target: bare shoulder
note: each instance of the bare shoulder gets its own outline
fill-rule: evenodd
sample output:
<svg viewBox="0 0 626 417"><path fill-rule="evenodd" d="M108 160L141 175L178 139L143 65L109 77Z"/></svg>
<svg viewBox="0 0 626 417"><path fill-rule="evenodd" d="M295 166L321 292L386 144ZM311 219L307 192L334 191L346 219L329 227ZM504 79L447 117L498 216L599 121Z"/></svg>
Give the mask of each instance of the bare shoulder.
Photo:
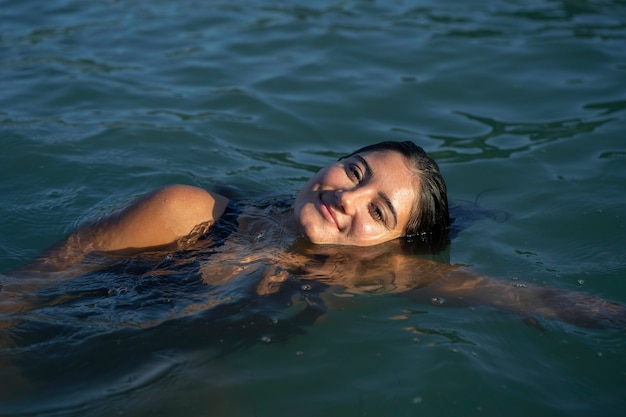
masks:
<svg viewBox="0 0 626 417"><path fill-rule="evenodd" d="M149 194L148 198L156 199L162 204L170 205L174 207L179 206L186 209L200 208L204 210L218 206L225 205L229 202L227 198L198 187L178 184L174 184L160 188Z"/></svg>
<svg viewBox="0 0 626 417"><path fill-rule="evenodd" d="M94 251L115 251L133 248L137 249L153 247L169 244L189 234L199 225L209 225L219 219L227 207L228 199L220 195L197 187L185 185L169 185L146 194L132 202L126 207L109 215L84 225L54 245L31 264L23 268L23 271L45 271L49 272L62 271L80 264L85 254Z"/></svg>
<svg viewBox="0 0 626 417"><path fill-rule="evenodd" d="M207 221L215 221L220 218L225 210L229 200L225 197L198 187L186 185L176 184L166 186L156 190L145 197L142 205L149 206L158 207L157 211L162 219L174 229L182 228L177 234L184 235L188 233L194 226Z"/></svg>
<svg viewBox="0 0 626 417"><path fill-rule="evenodd" d="M98 238L86 238L93 243L93 247L100 250L115 250L133 247L138 248L156 246L170 243L192 232L196 226L217 221L225 210L228 203L228 199L220 195L197 187L185 185L169 185L151 192L136 200L123 210L107 218L102 219L95 224L82 230L81 236L98 236Z"/></svg>

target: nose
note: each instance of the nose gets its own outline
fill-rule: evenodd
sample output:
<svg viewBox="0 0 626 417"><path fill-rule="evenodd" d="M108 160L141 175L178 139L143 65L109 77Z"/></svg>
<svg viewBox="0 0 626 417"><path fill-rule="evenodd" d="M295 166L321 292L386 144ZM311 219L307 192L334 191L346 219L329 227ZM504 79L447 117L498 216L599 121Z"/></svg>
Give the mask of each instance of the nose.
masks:
<svg viewBox="0 0 626 417"><path fill-rule="evenodd" d="M335 195L337 200L337 204L343 213L347 215L354 215L358 206L367 198L368 194L367 190L363 188L357 188L350 190L339 190L335 191Z"/></svg>

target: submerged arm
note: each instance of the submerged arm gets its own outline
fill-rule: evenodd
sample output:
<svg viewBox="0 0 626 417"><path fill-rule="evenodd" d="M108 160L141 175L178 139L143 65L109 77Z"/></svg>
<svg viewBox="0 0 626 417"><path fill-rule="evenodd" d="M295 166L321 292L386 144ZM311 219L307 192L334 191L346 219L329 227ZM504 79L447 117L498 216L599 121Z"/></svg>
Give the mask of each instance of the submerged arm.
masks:
<svg viewBox="0 0 626 417"><path fill-rule="evenodd" d="M583 327L626 327L626 306L581 292L517 281L513 282L481 275L465 267L456 267L424 288L406 292L405 295L422 302L458 306L484 305L515 313L533 322L536 316L559 320Z"/></svg>
<svg viewBox="0 0 626 417"><path fill-rule="evenodd" d="M157 190L137 199L124 209L81 227L53 246L28 265L12 271L0 282L0 313L12 313L31 308L37 302L29 296L34 290L52 284L50 278L68 278L103 266L106 261L102 256L89 256L94 253L111 254L116 251L148 249L173 243L200 228L209 226L221 216L228 202L226 198L199 188L181 185L172 185ZM0 320L0 329L4 326Z"/></svg>
<svg viewBox="0 0 626 417"><path fill-rule="evenodd" d="M451 265L393 251L386 251L381 248L340 249L317 251L317 258L311 256L307 262L300 262L302 278L320 281L339 288L341 292L357 294L396 293L422 303L452 306L491 306L500 310L512 312L532 321L537 315L586 327L626 327L626 306L584 293L552 287L488 277L463 266Z"/></svg>

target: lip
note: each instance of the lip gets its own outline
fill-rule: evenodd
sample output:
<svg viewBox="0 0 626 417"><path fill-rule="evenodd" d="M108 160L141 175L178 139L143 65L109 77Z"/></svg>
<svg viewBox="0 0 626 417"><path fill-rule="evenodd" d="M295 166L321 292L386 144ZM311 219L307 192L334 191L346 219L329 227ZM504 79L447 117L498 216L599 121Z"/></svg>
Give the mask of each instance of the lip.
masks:
<svg viewBox="0 0 626 417"><path fill-rule="evenodd" d="M332 224L339 230L340 230L340 228L337 220L335 214L331 208L320 196L320 211L322 215L328 222Z"/></svg>

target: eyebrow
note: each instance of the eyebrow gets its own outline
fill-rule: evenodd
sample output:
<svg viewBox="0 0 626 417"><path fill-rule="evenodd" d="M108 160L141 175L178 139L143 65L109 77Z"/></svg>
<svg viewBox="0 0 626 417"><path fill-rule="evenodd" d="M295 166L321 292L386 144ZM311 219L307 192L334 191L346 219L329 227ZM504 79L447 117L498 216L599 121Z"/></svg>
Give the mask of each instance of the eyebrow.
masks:
<svg viewBox="0 0 626 417"><path fill-rule="evenodd" d="M381 191L378 194L379 198L384 201L385 205L387 206L393 217L394 222L392 227L387 227L394 230L398 223L397 214L396 210L387 194ZM358 155L353 156L360 161L363 165L365 167L365 171L366 175L370 177L374 175L374 173L369 164L362 156Z"/></svg>

